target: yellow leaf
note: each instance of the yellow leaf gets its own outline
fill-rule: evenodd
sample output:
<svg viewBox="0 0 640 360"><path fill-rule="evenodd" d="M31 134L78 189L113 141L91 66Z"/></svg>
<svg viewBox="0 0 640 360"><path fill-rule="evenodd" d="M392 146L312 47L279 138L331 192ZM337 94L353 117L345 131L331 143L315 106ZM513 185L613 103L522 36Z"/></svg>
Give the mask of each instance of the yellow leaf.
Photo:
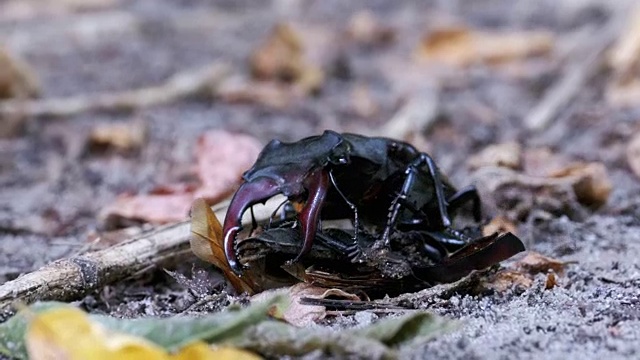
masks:
<svg viewBox="0 0 640 360"><path fill-rule="evenodd" d="M207 359L226 360L257 360L262 358L248 351L230 347L222 347L212 348L202 342L197 342L182 349L182 351L171 358L173 360L203 360Z"/></svg>
<svg viewBox="0 0 640 360"><path fill-rule="evenodd" d="M145 358L146 359L168 359L168 355L159 347L145 340L131 336L109 332L101 326L91 323L85 313L80 310L71 308L61 308L45 312L37 316L31 323L26 335L26 344L30 359L37 360L61 360L88 359L99 360L116 359L120 360Z"/></svg>
<svg viewBox="0 0 640 360"><path fill-rule="evenodd" d="M29 358L35 360L130 360L138 359L155 360L172 360L243 359L250 360L261 359L257 355L243 350L229 347L211 348L204 342L198 341L186 346L177 353L171 355L159 346L145 339L129 335L109 331L98 324L91 322L87 315L79 309L69 308L61 308L48 311L35 317L31 323L26 336L26 342Z"/></svg>

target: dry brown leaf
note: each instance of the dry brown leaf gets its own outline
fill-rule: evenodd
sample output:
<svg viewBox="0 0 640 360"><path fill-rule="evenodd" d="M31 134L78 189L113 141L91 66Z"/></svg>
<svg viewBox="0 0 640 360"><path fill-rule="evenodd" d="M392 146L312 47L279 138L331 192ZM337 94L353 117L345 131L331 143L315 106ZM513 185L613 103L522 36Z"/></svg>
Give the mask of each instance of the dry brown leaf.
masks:
<svg viewBox="0 0 640 360"><path fill-rule="evenodd" d="M573 189L579 202L587 206L596 207L604 205L607 201L613 187L611 180L610 180L605 167L602 163L590 162L592 163L577 163L550 175L557 178L566 178L575 179L572 183Z"/></svg>
<svg viewBox="0 0 640 360"><path fill-rule="evenodd" d="M223 246L223 239L222 226L214 213L204 199L196 199L193 203L191 210L191 234L190 245L193 253L201 259L214 265L221 270L227 279L237 291L241 293L246 292L250 294L254 293L256 289L256 285L252 282L251 271L247 271L242 278L237 276L230 267L226 259Z"/></svg>
<svg viewBox="0 0 640 360"><path fill-rule="evenodd" d="M267 40L257 49L253 53L250 59L251 74L257 79L262 80L276 80L296 84L299 89L305 94L311 93L320 89L324 80L324 75L321 69L317 66L308 61L305 57L305 47L300 36L291 25L282 23L275 26Z"/></svg>
<svg viewBox="0 0 640 360"><path fill-rule="evenodd" d="M307 283L299 283L292 286L288 289L288 293L291 303L287 308L282 315L282 319L295 326L302 327L310 325L325 318L327 314L325 306L307 305L300 304L300 300L305 297L319 299L325 299L329 297L333 298L357 301L361 300L357 295L349 293L339 289L329 289L320 287Z"/></svg>
<svg viewBox="0 0 640 360"><path fill-rule="evenodd" d="M210 130L199 137L195 152L197 163L197 172L201 182L199 186L195 187L190 184L178 184L159 187L155 193L136 195L126 194L119 197L115 203L104 208L99 215L103 221L112 226L117 226L124 219L130 219L158 224L181 221L187 218L191 204L195 198L203 198L211 204L218 202L231 194L239 183L243 172L251 167L261 149L259 142L254 138L247 135L235 134L220 130Z"/></svg>
<svg viewBox="0 0 640 360"><path fill-rule="evenodd" d="M640 131L631 138L627 146L626 153L627 161L631 169L636 176L640 178Z"/></svg>
<svg viewBox="0 0 640 360"><path fill-rule="evenodd" d="M134 121L130 123L112 123L108 124L104 123L96 126L92 129L89 138L89 148L92 150L103 150L108 148L112 148L121 152L128 152L140 148L143 144L146 137L147 129L144 122L140 121Z"/></svg>
<svg viewBox="0 0 640 360"><path fill-rule="evenodd" d="M517 236L517 226L512 221L507 218L503 216L496 216L486 225L482 229L483 236L489 236L495 233L501 233L510 232Z"/></svg>
<svg viewBox="0 0 640 360"><path fill-rule="evenodd" d="M233 133L221 130L210 130L200 136L196 148L197 170L202 186L194 193L194 198L202 197L212 204L231 194L239 183L244 172L252 166L261 150L262 146L258 140L251 136Z"/></svg>
<svg viewBox="0 0 640 360"><path fill-rule="evenodd" d="M107 224L107 228L113 228L120 227L122 223L126 224L126 220L141 221L156 224L163 224L186 220L188 216L190 206L193 199L193 193L184 193L182 194L146 195L122 195L117 198L115 202L102 209L100 216L103 222Z"/></svg>
<svg viewBox="0 0 640 360"><path fill-rule="evenodd" d="M515 265L516 268L522 271L532 275L539 273L547 273L551 270L557 274L562 275L567 263L548 257L536 252L529 251L526 256L519 260Z"/></svg>
<svg viewBox="0 0 640 360"><path fill-rule="evenodd" d="M230 103L245 103L258 104L272 108L279 109L283 109L289 106L300 94L289 86L275 81L251 81L244 79L239 79L235 78L225 82L219 90L218 95L223 101Z"/></svg>
<svg viewBox="0 0 640 360"><path fill-rule="evenodd" d="M380 19L376 17L374 13L369 10L363 10L353 15L349 22L348 29L348 34L350 38L359 43L367 45L382 45L390 43L395 40L395 31L390 27L381 24Z"/></svg>
<svg viewBox="0 0 640 360"><path fill-rule="evenodd" d="M484 290L492 290L501 293L514 288L529 289L533 284L533 280L527 275L515 270L503 270L491 275L488 279L480 284L480 288Z"/></svg>
<svg viewBox="0 0 640 360"><path fill-rule="evenodd" d="M6 49L0 47L0 99L15 98L29 98L37 96L39 92L39 85L34 73L27 64L11 55Z"/></svg>
<svg viewBox="0 0 640 360"><path fill-rule="evenodd" d="M477 154L471 156L467 162L470 169L476 169L480 167L487 166L505 167L513 169L517 169L521 167L521 155L522 153L520 144L516 142L508 142L504 143L496 144L488 146Z"/></svg>
<svg viewBox="0 0 640 360"><path fill-rule="evenodd" d="M459 67L463 67L475 63L499 64L504 62L518 60L529 57L549 54L553 48L554 39L551 33L543 31L536 31L518 32L514 31L502 32L495 32L475 30L460 26L454 26L430 31L422 40L416 52L418 60L422 62L433 63L439 63Z"/></svg>
<svg viewBox="0 0 640 360"><path fill-rule="evenodd" d="M531 148L525 149L522 153L522 169L525 174L538 177L548 177L555 173L557 173L571 164L571 160L562 154L557 153L546 147L540 147L538 148Z"/></svg>

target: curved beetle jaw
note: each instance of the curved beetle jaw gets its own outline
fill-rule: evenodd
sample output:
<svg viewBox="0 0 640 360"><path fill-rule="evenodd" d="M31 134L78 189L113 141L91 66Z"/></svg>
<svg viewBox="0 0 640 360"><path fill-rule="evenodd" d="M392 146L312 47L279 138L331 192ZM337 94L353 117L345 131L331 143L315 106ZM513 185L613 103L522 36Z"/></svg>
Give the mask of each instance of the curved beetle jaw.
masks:
<svg viewBox="0 0 640 360"><path fill-rule="evenodd" d="M264 202L270 198L282 192L282 186L271 178L263 177L253 181L243 183L234 196L228 209L223 228L224 238L224 250L227 261L232 270L239 276L242 272L242 266L239 261L236 251L236 238L242 228L241 221L243 213L251 206L257 203ZM311 250L320 219L320 215L329 186L329 173L323 169L318 169L306 177L303 182L303 186L308 194L308 198L298 216L301 227L303 242L300 252L293 262L298 261ZM290 193L290 197L298 195Z"/></svg>
<svg viewBox="0 0 640 360"><path fill-rule="evenodd" d="M280 187L275 180L264 177L252 182L247 182L243 183L234 196L228 209L224 222L223 230L224 238L223 243L225 256L230 267L237 275L241 275L242 271L242 267L238 260L236 252L235 245L237 235L242 228L241 221L243 213L251 206L257 203L264 202L280 192Z"/></svg>

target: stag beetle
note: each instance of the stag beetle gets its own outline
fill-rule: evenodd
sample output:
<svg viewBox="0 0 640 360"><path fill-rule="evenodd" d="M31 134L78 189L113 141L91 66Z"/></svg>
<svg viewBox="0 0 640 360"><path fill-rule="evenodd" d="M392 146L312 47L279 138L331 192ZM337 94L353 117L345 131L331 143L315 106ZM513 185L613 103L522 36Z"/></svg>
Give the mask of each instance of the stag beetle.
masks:
<svg viewBox="0 0 640 360"><path fill-rule="evenodd" d="M302 249L293 261L297 261L310 251L320 220L353 218L356 235L360 226L367 226L380 234L384 244L388 245L390 236L396 230L408 231L415 230L432 231L442 242L457 241L462 237L452 228L452 218L456 210L466 203L471 202L473 206L473 214L476 221L481 220L480 199L474 186L470 186L458 191L440 171L431 157L407 143L383 137L368 137L354 134L325 131L322 135L308 137L296 142L288 143L272 140L261 152L252 168L243 174L244 181L235 194L228 209L223 227L225 255L230 266L237 274L241 274L242 268L238 261L236 250L236 238L241 228L241 219L244 212L254 204L261 203L278 194L284 194L291 202L304 204L297 216L303 241Z"/></svg>

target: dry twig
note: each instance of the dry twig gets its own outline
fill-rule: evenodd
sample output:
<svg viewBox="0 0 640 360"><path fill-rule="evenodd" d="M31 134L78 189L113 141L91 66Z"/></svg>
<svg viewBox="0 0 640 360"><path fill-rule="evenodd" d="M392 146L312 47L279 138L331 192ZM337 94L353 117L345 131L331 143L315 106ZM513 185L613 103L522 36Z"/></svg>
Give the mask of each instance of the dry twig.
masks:
<svg viewBox="0 0 640 360"><path fill-rule="evenodd" d="M58 117L70 116L89 111L101 111L130 110L169 103L192 96L203 95L213 95L219 86L229 73L229 68L227 64L217 62L200 69L181 72L176 74L160 85L137 89L118 92L89 95L81 95L67 98L32 100L27 101L11 100L0 102L0 119L18 116L27 117L39 117L43 116Z"/></svg>
<svg viewBox="0 0 640 360"><path fill-rule="evenodd" d="M585 44L574 51L575 61L569 61L570 66L562 77L548 89L540 101L528 114L524 121L525 128L535 131L541 131L548 127L553 120L557 118L559 114L573 99L595 73L604 60L603 54L608 47L615 39L620 30L620 19L614 16L604 28L598 28L579 39L578 43Z"/></svg>
<svg viewBox="0 0 640 360"><path fill-rule="evenodd" d="M115 246L102 250L55 261L37 270L0 285L0 317L9 314L14 303L30 303L41 300L51 300L70 301L79 299L90 292L108 285L153 269L162 264L185 255L190 251L189 243L191 236L189 222L182 222L157 228ZM228 202L221 206L217 206L216 216L223 219Z"/></svg>

